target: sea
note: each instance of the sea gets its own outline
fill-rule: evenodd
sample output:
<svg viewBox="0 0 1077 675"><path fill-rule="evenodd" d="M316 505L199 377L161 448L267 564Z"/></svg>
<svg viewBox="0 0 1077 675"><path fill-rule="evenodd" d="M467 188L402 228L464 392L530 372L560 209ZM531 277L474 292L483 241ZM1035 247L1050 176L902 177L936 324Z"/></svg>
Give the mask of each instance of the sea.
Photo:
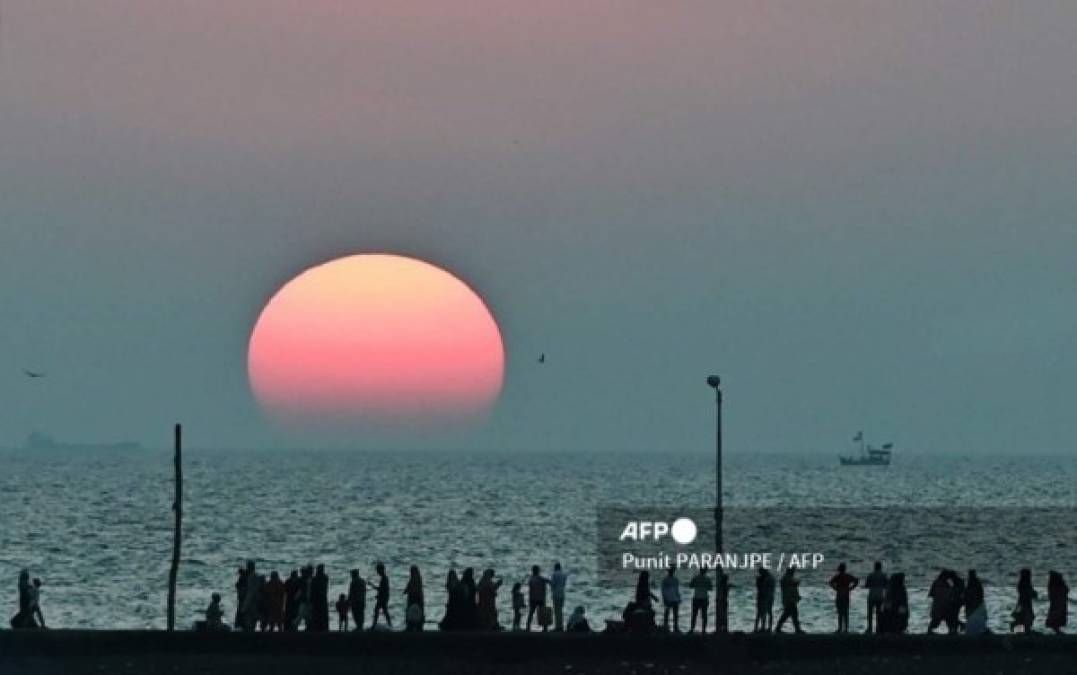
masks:
<svg viewBox="0 0 1077 675"><path fill-rule="evenodd" d="M393 589L391 612L403 619L402 591L410 565L419 565L425 580L428 620L438 620L445 602L444 582L448 570L492 568L506 583L498 598L501 623L511 623L508 584L524 580L532 564L548 573L556 560L568 571L567 606L584 606L594 626L618 617L634 588L606 581L596 551L603 536L596 513L610 505L713 505L714 456L656 453L512 453L187 450L184 456L184 531L178 583L177 624L186 629L199 618L214 591L223 594L226 616L234 612L236 569L250 558L264 574L322 562L330 577L330 600L346 590L349 569L358 568L369 578L377 561L386 563ZM50 628L141 629L165 627L167 582L173 543L173 468L171 451L105 450L97 452L0 450L0 574L0 607L15 613L18 572L24 568L43 581L41 606ZM728 508L825 508L853 514L869 509L923 509L913 518L929 531L993 540L992 529L964 532L961 515L1003 508L1019 514L1049 514L1054 525L1073 530L1077 491L1077 455L1026 455L1009 457L898 455L890 467L840 467L836 455L730 454L724 461L724 501ZM985 560L974 542L952 552L968 566L994 570L986 580L989 623L994 630L1007 630L1024 538L1040 538L1036 516L1030 516L1016 539L1006 542L1004 559ZM835 627L833 594L825 584L807 583L802 590L801 623L807 631L831 632ZM756 592L750 576L734 577L730 608L732 630L752 629ZM916 532L899 527L886 535L892 547L906 548L903 566L932 568L931 552L917 550ZM910 585L910 631L926 629L930 604L926 587ZM816 548L823 552L843 535L842 518L830 518L815 526ZM1037 561L1033 579L1041 598L1036 608L1038 628L1046 611L1046 563ZM1059 569L1072 570L1075 552L1061 539L1053 544ZM864 592L853 595L851 630L865 628ZM849 571L863 578L870 570L862 565ZM682 572L682 593L688 598L687 572ZM687 599L680 620L687 625ZM837 561L826 558L827 574Z"/></svg>

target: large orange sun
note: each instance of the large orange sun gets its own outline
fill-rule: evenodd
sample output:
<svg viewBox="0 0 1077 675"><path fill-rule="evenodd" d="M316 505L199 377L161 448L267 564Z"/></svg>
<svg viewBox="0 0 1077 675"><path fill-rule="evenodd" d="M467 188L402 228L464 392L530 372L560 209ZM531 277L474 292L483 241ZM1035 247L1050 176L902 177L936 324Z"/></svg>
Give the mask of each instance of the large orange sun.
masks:
<svg viewBox="0 0 1077 675"><path fill-rule="evenodd" d="M426 262L396 255L366 254L341 258L309 269L281 287L261 312L250 338L248 358L249 379L257 400L272 417L288 425L365 427L428 426L432 424L468 422L486 415L501 391L504 373L504 349L498 325L481 297L454 275Z"/></svg>

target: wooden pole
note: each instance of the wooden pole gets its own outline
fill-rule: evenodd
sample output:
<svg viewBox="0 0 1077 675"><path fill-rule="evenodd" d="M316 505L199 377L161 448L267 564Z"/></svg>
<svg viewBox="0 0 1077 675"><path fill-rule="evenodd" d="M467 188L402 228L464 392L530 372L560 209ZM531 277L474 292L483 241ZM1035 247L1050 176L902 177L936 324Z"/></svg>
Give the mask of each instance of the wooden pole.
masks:
<svg viewBox="0 0 1077 675"><path fill-rule="evenodd" d="M174 539L172 559L169 575L169 582L167 606L167 630L171 632L175 630L175 606L177 578L180 559L182 532L182 463L181 459L182 447L182 428L180 424L176 424L174 428L174 444L175 450L174 463L175 485L175 498L173 506L174 516Z"/></svg>

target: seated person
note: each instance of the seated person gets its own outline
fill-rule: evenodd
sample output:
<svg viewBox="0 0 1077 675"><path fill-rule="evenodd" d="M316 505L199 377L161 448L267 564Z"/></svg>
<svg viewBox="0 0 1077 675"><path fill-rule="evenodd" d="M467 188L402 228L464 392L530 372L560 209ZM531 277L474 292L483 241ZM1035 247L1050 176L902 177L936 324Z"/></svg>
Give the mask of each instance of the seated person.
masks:
<svg viewBox="0 0 1077 675"><path fill-rule="evenodd" d="M221 597L218 593L213 593L211 597L211 601L205 612L206 621L196 623L196 630L221 631L227 631L231 628L223 622L224 612L220 605Z"/></svg>
<svg viewBox="0 0 1077 675"><path fill-rule="evenodd" d="M585 608L582 606L577 606L568 619L566 628L568 632L590 632L589 624L585 616Z"/></svg>

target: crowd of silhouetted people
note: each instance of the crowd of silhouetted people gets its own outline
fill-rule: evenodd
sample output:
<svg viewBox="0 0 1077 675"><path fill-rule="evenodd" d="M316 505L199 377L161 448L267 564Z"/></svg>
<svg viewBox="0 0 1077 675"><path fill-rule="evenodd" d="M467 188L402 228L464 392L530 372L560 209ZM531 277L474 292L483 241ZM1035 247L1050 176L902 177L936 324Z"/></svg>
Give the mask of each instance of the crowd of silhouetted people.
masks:
<svg viewBox="0 0 1077 675"><path fill-rule="evenodd" d="M365 579L357 568L350 571L348 590L330 604L328 575L323 564L295 569L283 580L275 569L266 578L251 560L236 571L234 616L228 622L220 593L213 593L203 620L195 622L196 631L331 631L331 613L335 610L337 631L393 629L390 580L384 563L374 565L374 579ZM490 568L477 575L472 568L448 572L445 583L446 604L441 619L428 621L423 579L418 567L412 564L403 592L403 629L416 632L435 622L442 631L497 631L507 629L499 623L498 594L505 581ZM878 561L862 582L840 563L828 584L834 595L837 634L849 631L849 611L854 589L866 589L867 633L905 633L911 624L904 573L887 574ZM568 575L557 562L548 578L536 564L525 578L511 584L511 630L591 632L584 606L577 606L566 619L564 612ZM975 570L969 570L964 578L954 570L943 569L930 586L929 635L944 625L949 634L981 635L989 632L984 587ZM625 607L619 621L606 621L607 632L648 633L662 631L680 632L681 583L677 567L669 567L659 584L659 596L654 593L649 571L639 571L634 594ZM768 568L758 568L755 577L755 617L752 631L781 633L786 621L800 634L799 607L801 600L797 567L789 566L778 580ZM722 569L696 571L686 586L691 594L689 632L706 631L714 593L715 633L728 632L730 580ZM16 629L46 628L41 606L42 581L22 569L18 579L18 611L9 623ZM1029 568L1019 570L1015 605L1010 617L1010 631L1031 632L1035 621L1034 601L1038 599ZM1059 634L1068 622L1069 589L1061 572L1049 571L1046 588L1048 607L1043 626ZM779 598L782 607L775 624L774 603ZM373 597L367 621L368 595ZM657 620L659 602L662 610L661 624Z"/></svg>
<svg viewBox="0 0 1077 675"><path fill-rule="evenodd" d="M341 593L331 608L329 594L329 578L323 565L294 569L284 581L274 569L267 578L259 572L253 560L237 571L235 617L230 624L226 621L220 594L214 593L205 612L205 620L195 623L198 630L287 631L329 632L331 609L336 611L337 631L393 629L393 621L390 611L391 585L384 563L374 565L376 580L365 580L358 569L351 570L347 594ZM544 577L539 566L534 566L526 579L513 584L511 591L513 630L531 630L533 623L543 630L590 631L584 607L577 607L566 620L564 616L565 589L569 575L555 562L553 574ZM477 578L474 569L466 568L459 575L454 569L448 573L445 584L446 604L443 616L436 624L443 631L493 631L505 629L498 620L498 593L505 581L491 569L485 569ZM404 628L408 631L421 631L428 622L423 578L418 567L412 564L404 590ZM373 597L372 610L367 624L368 595Z"/></svg>

